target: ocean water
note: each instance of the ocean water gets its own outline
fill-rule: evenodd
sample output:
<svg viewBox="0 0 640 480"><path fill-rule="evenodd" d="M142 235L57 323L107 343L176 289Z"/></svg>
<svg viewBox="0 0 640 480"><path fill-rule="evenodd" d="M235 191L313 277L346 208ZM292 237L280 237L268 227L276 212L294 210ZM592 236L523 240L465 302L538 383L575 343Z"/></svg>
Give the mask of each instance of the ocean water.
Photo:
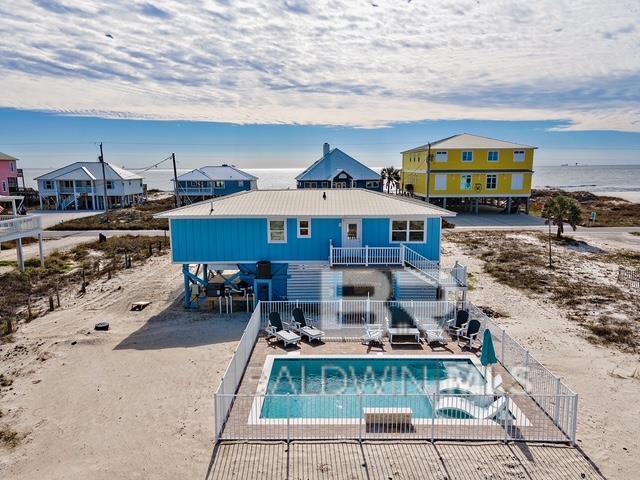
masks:
<svg viewBox="0 0 640 480"><path fill-rule="evenodd" d="M575 166L534 166L533 188L545 188L549 187L560 188L570 191L583 190L594 192L619 192L640 191L640 165L579 165ZM302 172L304 168L288 168L256 169L246 168L247 172L258 177L258 187L262 189L273 189L296 188L295 176ZM146 171L130 169L144 177L149 189L171 190L172 186L171 180L173 173L171 169L154 169ZM24 169L26 186L36 187L35 177L46 173L50 169ZM191 169L178 169L178 175L186 172ZM381 167L372 167L379 172Z"/></svg>

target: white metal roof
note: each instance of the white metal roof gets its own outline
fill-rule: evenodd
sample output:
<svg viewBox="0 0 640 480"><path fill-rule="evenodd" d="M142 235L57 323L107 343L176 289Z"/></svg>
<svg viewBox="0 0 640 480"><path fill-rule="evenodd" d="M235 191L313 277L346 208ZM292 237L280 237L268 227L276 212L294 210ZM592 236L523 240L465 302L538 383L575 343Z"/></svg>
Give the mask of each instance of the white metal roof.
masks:
<svg viewBox="0 0 640 480"><path fill-rule="evenodd" d="M0 152L0 161L7 160L11 161L11 160L15 161L18 160L18 159L10 155Z"/></svg>
<svg viewBox="0 0 640 480"><path fill-rule="evenodd" d="M178 181L208 180L217 181L232 180L245 181L256 180L256 177L241 170L233 166L227 165L221 165L219 166L207 166L195 169L182 175L178 176Z"/></svg>
<svg viewBox="0 0 640 480"><path fill-rule="evenodd" d="M102 168L101 163L97 161L95 162L76 162L44 174L36 178L36 180L55 180L59 179L70 180L86 180L88 175L92 179L99 180L103 180ZM123 180L144 179L139 175L109 163L105 161L105 175L107 180Z"/></svg>
<svg viewBox="0 0 640 480"><path fill-rule="evenodd" d="M431 143L431 149L440 149L444 150L451 149L515 149L520 148L524 149L537 148L532 146L505 141L466 133L463 133L432 142ZM428 149L428 144L401 152L408 153L422 151Z"/></svg>
<svg viewBox="0 0 640 480"><path fill-rule="evenodd" d="M361 189L292 189L290 190L252 190L201 202L155 215L155 218L200 218L223 217L229 218L280 217L360 217L444 217L455 216L455 213L419 200Z"/></svg>

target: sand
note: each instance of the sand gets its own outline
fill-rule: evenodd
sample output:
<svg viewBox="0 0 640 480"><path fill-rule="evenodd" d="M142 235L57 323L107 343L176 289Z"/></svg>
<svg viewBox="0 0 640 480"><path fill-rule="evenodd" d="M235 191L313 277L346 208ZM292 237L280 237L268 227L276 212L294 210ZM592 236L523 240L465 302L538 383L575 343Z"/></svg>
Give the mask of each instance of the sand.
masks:
<svg viewBox="0 0 640 480"><path fill-rule="evenodd" d="M205 478L213 450L213 394L246 323L246 318L222 319L210 314L189 313L173 303L182 291L181 267L170 265L168 256L152 259L147 265L120 273L109 282L90 285L84 299L62 298L65 308L21 326L12 344L0 344L1 372L13 379L13 385L0 394L1 424L7 424L24 436L21 445L10 451L0 448L0 479L62 479L83 478L100 479ZM129 312L129 303L135 300L152 300L152 304L141 313ZM96 321L109 321L111 326L109 332L94 332L93 326Z"/></svg>
<svg viewBox="0 0 640 480"><path fill-rule="evenodd" d="M640 440L637 433L640 414L640 356L619 352L612 348L596 346L587 341L582 327L566 318L565 312L550 303L528 297L523 292L501 285L482 271L482 261L461 252L457 245L445 241L445 261L455 258L461 260L475 277L476 288L468 293L470 300L479 305L488 306L498 311L506 313L508 317L496 319L506 330L550 370L563 378L566 384L580 395L577 442L610 479L635 479L640 468ZM591 245L606 248L603 242L590 241Z"/></svg>

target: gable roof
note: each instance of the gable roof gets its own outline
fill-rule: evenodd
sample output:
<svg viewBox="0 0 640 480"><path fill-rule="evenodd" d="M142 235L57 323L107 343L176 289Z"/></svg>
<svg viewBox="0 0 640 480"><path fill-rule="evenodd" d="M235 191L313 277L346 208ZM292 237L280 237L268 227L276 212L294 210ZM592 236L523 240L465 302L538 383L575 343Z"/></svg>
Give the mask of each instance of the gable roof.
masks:
<svg viewBox="0 0 640 480"><path fill-rule="evenodd" d="M97 161L95 162L76 162L44 174L34 179L36 180L88 180L102 180L103 178L101 163ZM106 180L123 180L144 179L139 175L109 163L105 161L105 174Z"/></svg>
<svg viewBox="0 0 640 480"><path fill-rule="evenodd" d="M442 217L455 216L455 213L419 200L362 189L326 189L251 190L200 202L154 215L155 218L254 218L277 217L321 217L334 218L355 217L359 218Z"/></svg>
<svg viewBox="0 0 640 480"><path fill-rule="evenodd" d="M431 148L446 149L512 149L516 148L529 149L537 147L490 138L466 133L454 135L431 143ZM428 149L429 144L426 144L400 153L410 153L422 151Z"/></svg>
<svg viewBox="0 0 640 480"><path fill-rule="evenodd" d="M2 152L0 152L0 161L17 161L18 159L14 157L9 155Z"/></svg>
<svg viewBox="0 0 640 480"><path fill-rule="evenodd" d="M178 181L201 180L205 181L210 180L214 181L219 180L257 180L257 177L247 173L235 167L235 166L223 164L219 166L207 166L195 169L177 177Z"/></svg>
<svg viewBox="0 0 640 480"><path fill-rule="evenodd" d="M336 171L343 170L350 175L355 180L379 180L381 175L342 151L338 148L334 148L310 166L295 178L299 181L325 181L331 179Z"/></svg>

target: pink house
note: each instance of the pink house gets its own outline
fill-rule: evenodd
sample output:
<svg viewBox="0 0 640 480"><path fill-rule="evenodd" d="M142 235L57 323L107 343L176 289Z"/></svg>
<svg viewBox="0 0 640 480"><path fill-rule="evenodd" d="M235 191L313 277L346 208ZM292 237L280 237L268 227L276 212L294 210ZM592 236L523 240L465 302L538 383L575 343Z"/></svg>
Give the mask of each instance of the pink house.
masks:
<svg viewBox="0 0 640 480"><path fill-rule="evenodd" d="M8 195L18 189L17 159L9 155L0 152L0 195Z"/></svg>

